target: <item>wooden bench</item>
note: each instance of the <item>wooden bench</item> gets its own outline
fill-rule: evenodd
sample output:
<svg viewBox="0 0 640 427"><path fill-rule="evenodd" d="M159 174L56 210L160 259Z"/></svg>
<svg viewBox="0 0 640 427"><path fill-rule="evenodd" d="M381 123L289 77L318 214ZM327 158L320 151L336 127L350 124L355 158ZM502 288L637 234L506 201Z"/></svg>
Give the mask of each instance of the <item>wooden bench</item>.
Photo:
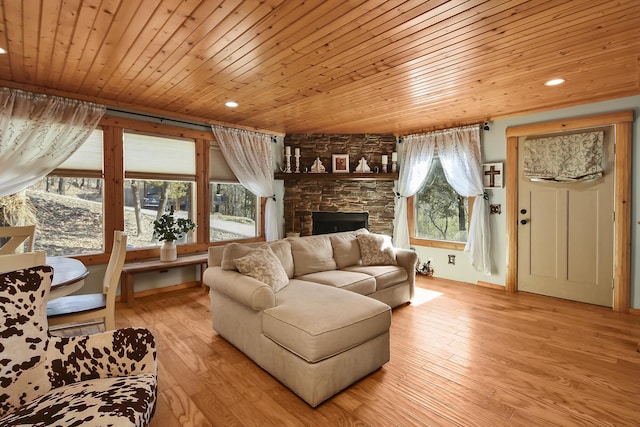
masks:
<svg viewBox="0 0 640 427"><path fill-rule="evenodd" d="M162 270L199 264L201 266L200 277L200 281L202 281L202 274L207 266L208 260L208 252L180 256L174 261L161 261L158 259L153 259L134 262L124 264L121 275L121 290L120 301L131 305L134 301L134 274Z"/></svg>

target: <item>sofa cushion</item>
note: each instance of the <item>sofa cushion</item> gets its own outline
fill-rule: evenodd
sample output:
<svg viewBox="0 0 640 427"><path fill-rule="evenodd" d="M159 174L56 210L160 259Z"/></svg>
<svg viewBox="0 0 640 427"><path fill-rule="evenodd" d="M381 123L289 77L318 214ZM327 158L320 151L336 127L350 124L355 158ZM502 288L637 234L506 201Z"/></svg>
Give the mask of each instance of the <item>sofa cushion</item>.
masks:
<svg viewBox="0 0 640 427"><path fill-rule="evenodd" d="M385 266L355 266L349 267L344 271L356 272L366 274L372 276L375 280L376 285L375 290L379 291L406 281L408 280L408 273L404 267L398 266L387 265Z"/></svg>
<svg viewBox="0 0 640 427"><path fill-rule="evenodd" d="M310 236L291 238L287 238L291 245L291 251L293 256L295 272L293 276L298 277L306 274L336 269L336 263L333 257L333 249L328 235L321 235L319 236Z"/></svg>
<svg viewBox="0 0 640 427"><path fill-rule="evenodd" d="M329 236L333 250L333 257L336 263L337 268L340 269L354 265L360 264L361 254L357 238L355 233L341 234Z"/></svg>
<svg viewBox="0 0 640 427"><path fill-rule="evenodd" d="M350 291L363 295L368 295L376 290L376 279L371 275L355 271L335 270L312 273L298 277L298 279L331 286Z"/></svg>
<svg viewBox="0 0 640 427"><path fill-rule="evenodd" d="M286 271L288 278L294 278L294 263L291 248L290 242L286 240L279 240L267 243L267 244L273 251Z"/></svg>
<svg viewBox="0 0 640 427"><path fill-rule="evenodd" d="M222 270L227 270L238 271L236 266L234 260L242 257L249 253L253 249L256 247L247 245L232 242L232 243L225 244L221 264Z"/></svg>
<svg viewBox="0 0 640 427"><path fill-rule="evenodd" d="M358 234L357 239L359 245L363 265L396 265L397 263L394 249L390 237L388 236L376 234Z"/></svg>
<svg viewBox="0 0 640 427"><path fill-rule="evenodd" d="M391 324L391 310L389 306L376 300L348 291L295 279L278 294L278 305L263 312L263 334L272 340L310 363L317 362L357 346L388 331Z"/></svg>
<svg viewBox="0 0 640 427"><path fill-rule="evenodd" d="M285 287L289 281L286 271L270 247L266 245L252 250L244 256L234 260L235 265L240 273L252 277L265 283L273 288L274 293Z"/></svg>

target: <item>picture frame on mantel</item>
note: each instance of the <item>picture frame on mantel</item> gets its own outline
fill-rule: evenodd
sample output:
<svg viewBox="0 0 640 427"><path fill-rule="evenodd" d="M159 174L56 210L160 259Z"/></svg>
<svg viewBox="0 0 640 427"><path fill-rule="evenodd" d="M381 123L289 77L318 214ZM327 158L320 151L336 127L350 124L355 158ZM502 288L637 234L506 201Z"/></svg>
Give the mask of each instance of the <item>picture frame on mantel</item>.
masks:
<svg viewBox="0 0 640 427"><path fill-rule="evenodd" d="M332 173L349 173L349 154L332 154Z"/></svg>

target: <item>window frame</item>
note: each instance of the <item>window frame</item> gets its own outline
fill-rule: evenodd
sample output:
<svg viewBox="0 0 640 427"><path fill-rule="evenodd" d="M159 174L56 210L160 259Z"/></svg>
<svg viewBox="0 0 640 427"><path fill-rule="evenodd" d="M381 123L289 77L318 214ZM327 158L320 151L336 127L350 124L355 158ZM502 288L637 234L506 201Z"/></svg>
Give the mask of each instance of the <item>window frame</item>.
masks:
<svg viewBox="0 0 640 427"><path fill-rule="evenodd" d="M410 244L418 246L445 249L459 251L463 251L466 246L467 242L460 242L422 238L416 236L416 232L417 226L416 222L417 196L414 195L407 198L407 217L409 232L409 238ZM473 207L475 200L475 196L471 196L467 198L468 207L467 205L467 226L469 228L473 212Z"/></svg>
<svg viewBox="0 0 640 427"><path fill-rule="evenodd" d="M209 213L208 208L210 204L209 187L209 145L216 142L212 132L150 122L127 118L105 115L97 125L103 129L103 224L105 252L70 256L80 260L86 265L107 264L113 243L113 231L124 229L124 149L123 140L125 130L152 134L160 136L194 139L196 145L195 162L196 207L194 220L197 225L194 235L194 242L178 246L178 254L188 254L208 251L209 246L223 245L230 242L245 242L264 241L264 207L267 199L259 197L260 208L257 231L258 235L253 238L215 242L209 242ZM140 260L159 257L159 247L128 249L126 260ZM159 179L164 175L158 174Z"/></svg>

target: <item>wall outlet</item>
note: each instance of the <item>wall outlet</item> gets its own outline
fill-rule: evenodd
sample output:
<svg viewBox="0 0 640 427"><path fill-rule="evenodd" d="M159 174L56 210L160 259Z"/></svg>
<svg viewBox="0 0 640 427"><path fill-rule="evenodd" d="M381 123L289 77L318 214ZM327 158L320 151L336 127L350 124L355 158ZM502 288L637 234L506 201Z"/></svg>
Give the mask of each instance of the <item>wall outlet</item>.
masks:
<svg viewBox="0 0 640 427"><path fill-rule="evenodd" d="M448 264L450 264L455 265L455 255L448 255Z"/></svg>

